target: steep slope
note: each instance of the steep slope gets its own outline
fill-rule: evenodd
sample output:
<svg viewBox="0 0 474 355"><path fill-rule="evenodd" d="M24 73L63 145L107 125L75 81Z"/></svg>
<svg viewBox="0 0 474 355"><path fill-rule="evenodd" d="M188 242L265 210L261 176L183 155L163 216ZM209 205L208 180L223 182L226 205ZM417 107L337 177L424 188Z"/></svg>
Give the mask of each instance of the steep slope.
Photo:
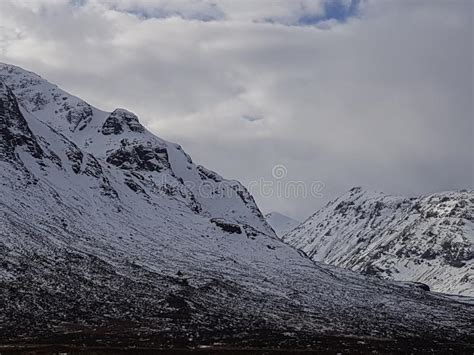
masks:
<svg viewBox="0 0 474 355"><path fill-rule="evenodd" d="M237 182L226 180L204 168L196 166L179 147L155 137L140 125L137 118L123 109L107 114L92 108L93 117L78 120L86 125L81 131L65 123L73 114L51 111L52 118L39 108L33 111L26 93L41 90L33 82L31 89L26 78L35 76L15 67L3 66L1 79L14 84L19 81L24 83L11 91L5 84L0 85L0 250L0 343L48 343L128 346L190 346L219 343L223 346L321 347L329 338L336 348L348 343L368 349L375 346L393 349L413 343L431 348L436 340L438 349L467 349L473 341L470 325L473 320L472 306L409 286L372 278L329 266L317 265L276 238L247 191ZM42 81L39 87L44 88L52 84ZM47 123L56 122L54 130Z"/></svg>
<svg viewBox="0 0 474 355"><path fill-rule="evenodd" d="M468 191L439 193L419 198L408 198L389 196L379 193L367 192L360 188L354 188L324 207L295 229L282 237L285 242L301 250L314 260L369 274L374 274L397 280L421 282L426 284L436 291L463 295L474 296L474 255L473 251L474 235L474 191Z"/></svg>
<svg viewBox="0 0 474 355"><path fill-rule="evenodd" d="M293 229L301 223L301 222L277 212L272 212L265 215L266 221L272 228L275 232L278 237L282 237L285 234Z"/></svg>
<svg viewBox="0 0 474 355"><path fill-rule="evenodd" d="M239 182L227 180L215 173L195 164L179 145L162 140L151 133L139 123L137 116L123 109L117 109L110 113L99 110L80 99L67 93L33 73L12 65L0 64L0 78L16 95L20 104L38 119L69 139L79 147L104 163L116 167L122 174L118 177L131 189L141 193L152 202L154 198L159 198L164 194L180 200L198 213L240 224L245 228L253 228L271 237L274 233L257 207L252 197Z"/></svg>

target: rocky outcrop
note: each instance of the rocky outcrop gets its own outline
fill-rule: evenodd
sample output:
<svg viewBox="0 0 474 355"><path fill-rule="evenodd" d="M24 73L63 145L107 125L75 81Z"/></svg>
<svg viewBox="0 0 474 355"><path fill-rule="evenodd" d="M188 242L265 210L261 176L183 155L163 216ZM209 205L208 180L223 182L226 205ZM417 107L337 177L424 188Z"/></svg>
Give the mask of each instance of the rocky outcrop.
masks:
<svg viewBox="0 0 474 355"><path fill-rule="evenodd" d="M139 122L138 117L134 114L130 112L123 109L115 109L110 115L103 124L102 129L102 134L106 135L115 134L115 135L124 133L127 130L131 132L144 133L144 128Z"/></svg>
<svg viewBox="0 0 474 355"><path fill-rule="evenodd" d="M209 221L214 224L220 228L224 231L232 234L235 233L240 234L243 232L238 224L231 223L219 218L214 218Z"/></svg>
<svg viewBox="0 0 474 355"><path fill-rule="evenodd" d="M159 172L164 169L169 169L170 165L168 159L167 149L164 147L148 147L141 144L134 145L129 143L126 139L121 140L122 146L115 151L109 154L106 160L109 163L121 169L140 171L154 171Z"/></svg>

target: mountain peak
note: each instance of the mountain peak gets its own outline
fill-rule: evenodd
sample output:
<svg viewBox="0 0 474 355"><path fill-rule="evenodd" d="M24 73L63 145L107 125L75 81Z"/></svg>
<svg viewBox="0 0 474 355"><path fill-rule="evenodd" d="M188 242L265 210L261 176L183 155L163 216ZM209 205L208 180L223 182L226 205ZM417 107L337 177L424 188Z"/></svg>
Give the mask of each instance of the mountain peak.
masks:
<svg viewBox="0 0 474 355"><path fill-rule="evenodd" d="M44 80L41 76L31 71L29 71L19 66L14 65L12 64L0 62L0 71L1 75L9 75L16 76L20 79L29 79L27 83L30 83L32 79L36 79L39 82Z"/></svg>
<svg viewBox="0 0 474 355"><path fill-rule="evenodd" d="M0 77L12 90L15 94L20 104L31 113L54 129L62 133L66 131L74 132L84 130L91 121L94 116L98 116L101 111L93 107L83 100L66 92L34 73L28 71L16 66L5 64L0 64Z"/></svg>
<svg viewBox="0 0 474 355"><path fill-rule="evenodd" d="M340 196L343 198L347 198L347 196L355 197L372 198L379 198L382 196L390 196L383 192L375 189L371 189L366 187L360 186L355 186L357 187L353 187L348 191L342 195Z"/></svg>

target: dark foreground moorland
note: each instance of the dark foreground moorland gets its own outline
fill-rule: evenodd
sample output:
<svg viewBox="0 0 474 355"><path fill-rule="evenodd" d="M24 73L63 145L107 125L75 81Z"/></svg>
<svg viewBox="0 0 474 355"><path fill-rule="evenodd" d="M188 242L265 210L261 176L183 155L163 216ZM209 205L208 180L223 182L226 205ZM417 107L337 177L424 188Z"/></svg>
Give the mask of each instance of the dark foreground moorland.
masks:
<svg viewBox="0 0 474 355"><path fill-rule="evenodd" d="M400 354L473 354L474 346L467 340L466 344L457 342L450 343L442 342L432 339L388 339L384 340L365 338L337 337L328 337L292 339L279 339L268 334L249 339L241 344L234 343L204 342L200 345L183 343L165 347L158 345L163 339L146 338L134 339L107 337L92 340L86 337L67 337L51 339L41 344L25 341L17 341L0 346L0 354L18 355L22 354L33 355L59 354L66 355L110 355L114 354L133 355L143 354L147 355L156 354L168 355L196 353L214 355L223 354L227 355L256 354L282 355L293 354Z"/></svg>

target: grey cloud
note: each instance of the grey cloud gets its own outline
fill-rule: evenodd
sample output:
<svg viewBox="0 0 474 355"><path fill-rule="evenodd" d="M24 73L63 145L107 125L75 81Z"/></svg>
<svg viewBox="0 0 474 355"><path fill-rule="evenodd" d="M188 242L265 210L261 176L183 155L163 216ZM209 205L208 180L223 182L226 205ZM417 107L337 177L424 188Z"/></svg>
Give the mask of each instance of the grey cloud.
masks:
<svg viewBox="0 0 474 355"><path fill-rule="evenodd" d="M253 122L258 121L263 119L263 117L252 115L244 115L243 114L242 119L246 120L250 122Z"/></svg>

